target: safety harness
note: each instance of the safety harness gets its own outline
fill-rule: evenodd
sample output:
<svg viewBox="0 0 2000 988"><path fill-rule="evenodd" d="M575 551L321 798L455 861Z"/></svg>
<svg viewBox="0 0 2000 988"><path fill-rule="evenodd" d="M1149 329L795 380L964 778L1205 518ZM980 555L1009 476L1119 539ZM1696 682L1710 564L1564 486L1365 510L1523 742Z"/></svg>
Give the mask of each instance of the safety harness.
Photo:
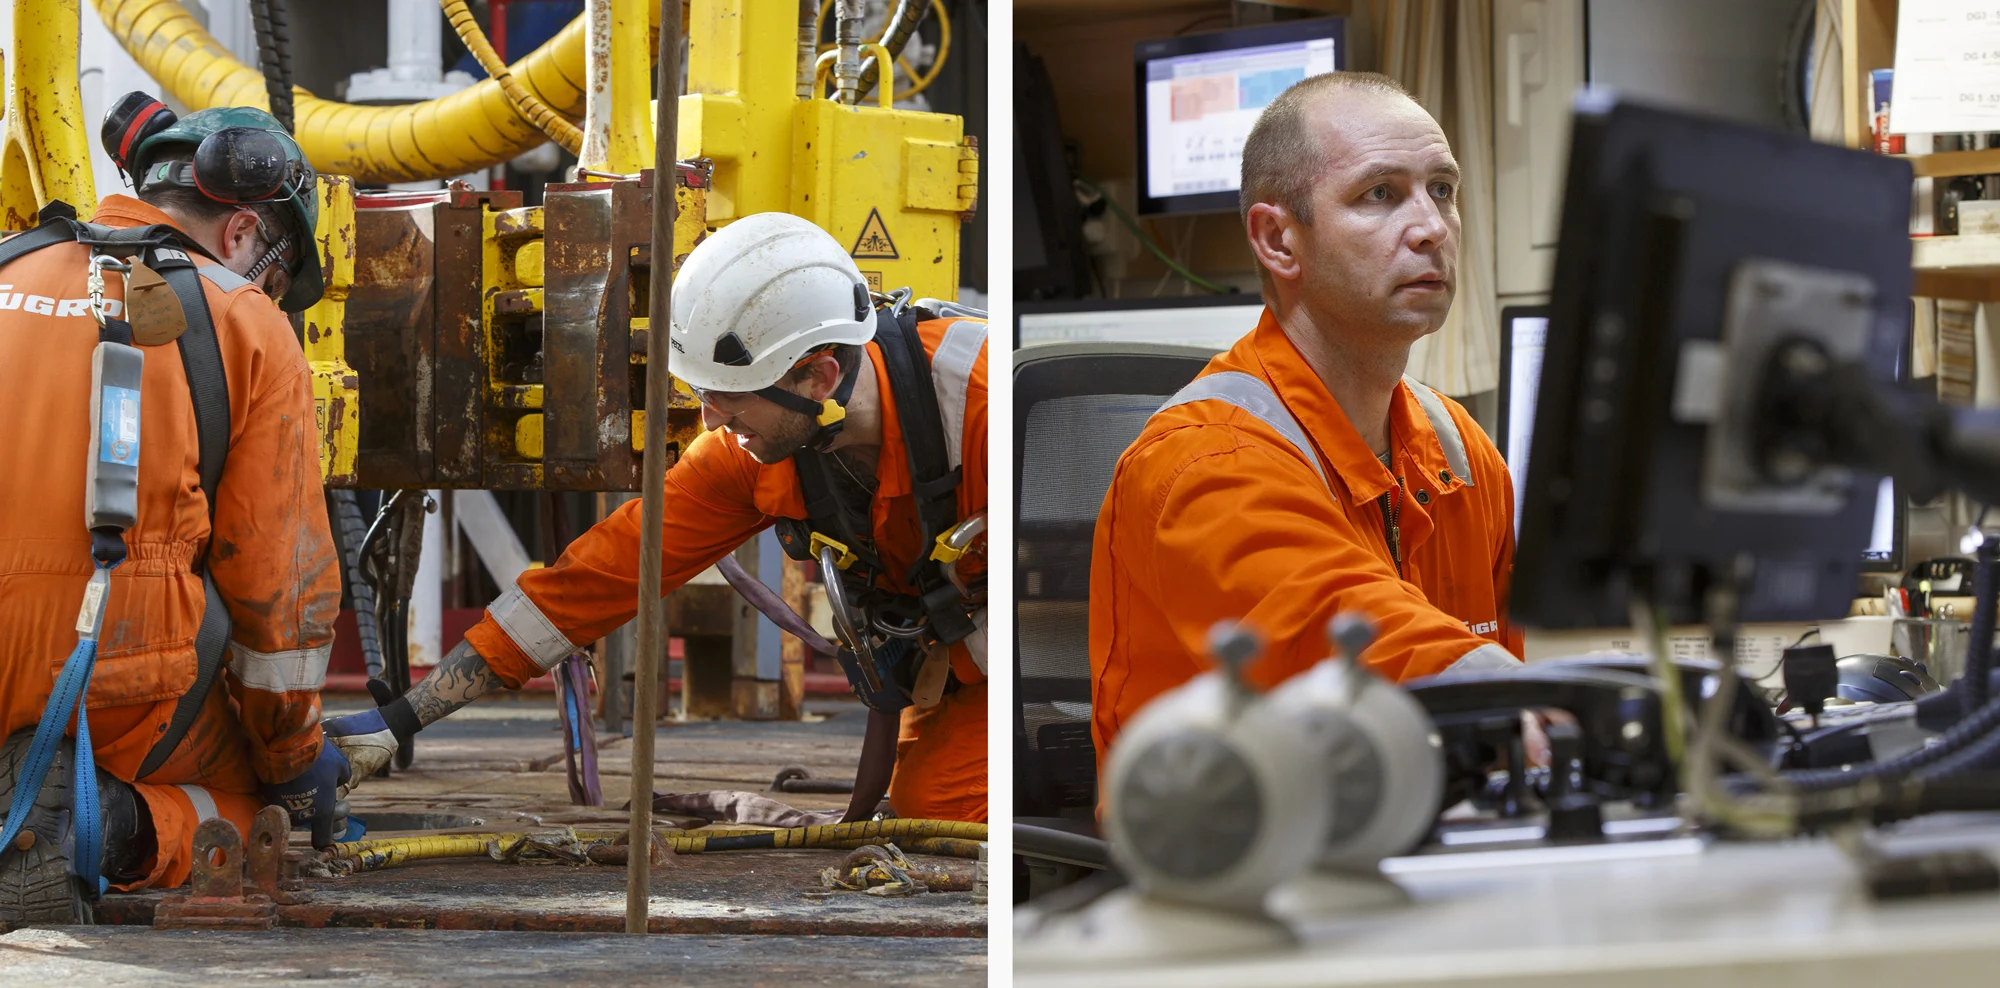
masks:
<svg viewBox="0 0 2000 988"><path fill-rule="evenodd" d="M89 896L101 895L101 825L87 717L81 715L97 652L97 638L109 597L109 572L127 558L123 532L136 523L141 369L145 352L132 345L132 324L110 314L103 300L103 269L129 271L134 257L159 274L178 298L187 328L176 340L196 415L200 480L213 526L217 489L227 452L231 415L220 348L193 254L213 257L184 233L167 224L118 229L79 221L70 205L54 200L40 212L37 227L0 242L0 269L31 252L60 244L81 243L90 248L92 313L100 325L100 341L93 355L92 445L86 507L95 565L77 624L80 640L58 677L31 744L27 762L19 768L0 848L8 848L28 817L72 715L76 714L74 813L75 847L71 865ZM150 750L135 778L153 774L177 747L201 709L224 657L231 630L230 618L208 573L205 555L195 563L203 581L206 605L196 639L197 673L193 686L180 698L166 731ZM241 279L219 267L230 288Z"/></svg>
<svg viewBox="0 0 2000 988"><path fill-rule="evenodd" d="M822 578L843 597L849 614L835 615L841 641L839 660L858 696L872 709L892 714L911 704L913 686L926 648L960 642L975 632L974 602L949 579L944 568L965 554L945 541L959 521L956 493L963 467L952 465L930 364L917 329L919 322L939 316L933 308L911 306L907 290L897 293L892 304L875 310L875 341L882 354L889 387L902 426L923 542L931 550L916 560L902 578L915 592L902 594L879 586L889 570L872 549L872 518L851 509L835 491L829 452L812 445L793 455L805 501L806 519L781 519L774 528L789 557L821 564ZM946 693L959 688L954 673L947 678Z"/></svg>

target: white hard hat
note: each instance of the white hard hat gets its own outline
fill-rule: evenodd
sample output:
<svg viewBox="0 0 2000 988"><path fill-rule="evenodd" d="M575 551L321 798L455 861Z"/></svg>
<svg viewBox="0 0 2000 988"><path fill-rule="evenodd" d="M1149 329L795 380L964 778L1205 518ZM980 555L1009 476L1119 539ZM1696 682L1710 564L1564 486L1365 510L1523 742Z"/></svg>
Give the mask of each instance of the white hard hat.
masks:
<svg viewBox="0 0 2000 988"><path fill-rule="evenodd" d="M809 352L830 344L865 344L874 336L874 319L867 284L851 257L830 234L801 217L771 211L747 216L727 225L695 247L676 276L673 287L670 338L673 376L698 389L726 392L757 392L775 384Z"/></svg>

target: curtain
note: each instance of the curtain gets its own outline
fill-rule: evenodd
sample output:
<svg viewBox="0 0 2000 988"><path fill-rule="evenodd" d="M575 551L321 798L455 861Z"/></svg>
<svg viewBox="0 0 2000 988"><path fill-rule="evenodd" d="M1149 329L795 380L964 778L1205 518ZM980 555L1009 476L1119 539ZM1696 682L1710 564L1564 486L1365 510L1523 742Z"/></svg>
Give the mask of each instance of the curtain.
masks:
<svg viewBox="0 0 2000 988"><path fill-rule="evenodd" d="M1498 385L1498 307L1496 297L1492 120L1493 92L1491 57L1492 0L1369 0L1357 6L1354 28L1368 34L1379 70L1404 85L1439 122L1463 171L1460 204L1461 232L1456 300L1442 328L1413 347L1409 375L1446 394L1461 397L1492 390Z"/></svg>

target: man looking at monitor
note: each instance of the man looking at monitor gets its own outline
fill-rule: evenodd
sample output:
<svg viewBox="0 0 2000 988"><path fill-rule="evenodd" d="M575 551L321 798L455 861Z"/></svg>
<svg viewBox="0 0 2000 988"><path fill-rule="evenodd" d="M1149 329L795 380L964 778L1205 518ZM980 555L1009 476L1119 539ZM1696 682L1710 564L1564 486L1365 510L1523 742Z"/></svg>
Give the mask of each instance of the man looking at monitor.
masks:
<svg viewBox="0 0 2000 988"><path fill-rule="evenodd" d="M1367 72L1308 77L1267 106L1243 148L1240 214L1261 274L1266 309L1258 326L1155 414L1117 465L1095 532L1090 600L1094 736L1100 761L1122 726L1146 702L1206 669L1205 634L1218 620L1245 620L1267 645L1248 673L1253 682L1267 687L1328 657L1327 623L1339 611L1362 611L1374 619L1380 635L1364 657L1371 669L1392 680L1518 664L1519 640L1503 611L1513 556L1511 479L1493 443L1461 406L1404 375L1411 346L1443 325L1457 284L1460 170L1436 121L1391 79Z"/></svg>

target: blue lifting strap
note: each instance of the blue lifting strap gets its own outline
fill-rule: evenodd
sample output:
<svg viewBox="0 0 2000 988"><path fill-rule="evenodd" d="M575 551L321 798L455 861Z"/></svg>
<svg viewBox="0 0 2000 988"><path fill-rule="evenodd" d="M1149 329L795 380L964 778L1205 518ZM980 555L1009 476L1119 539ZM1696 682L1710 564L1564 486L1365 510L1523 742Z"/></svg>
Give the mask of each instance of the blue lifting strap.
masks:
<svg viewBox="0 0 2000 988"><path fill-rule="evenodd" d="M122 552L117 558L100 561L85 594L85 611L91 628L80 633L80 640L62 668L36 730L25 762L17 767L13 791L4 829L0 829L0 853L13 849L13 842L28 820L57 753L72 714L76 715L72 825L74 843L70 865L89 897L100 896L109 884L101 875L103 819L100 812L93 751L85 709L87 690L97 655L97 636L108 596L109 574L122 560Z"/></svg>

